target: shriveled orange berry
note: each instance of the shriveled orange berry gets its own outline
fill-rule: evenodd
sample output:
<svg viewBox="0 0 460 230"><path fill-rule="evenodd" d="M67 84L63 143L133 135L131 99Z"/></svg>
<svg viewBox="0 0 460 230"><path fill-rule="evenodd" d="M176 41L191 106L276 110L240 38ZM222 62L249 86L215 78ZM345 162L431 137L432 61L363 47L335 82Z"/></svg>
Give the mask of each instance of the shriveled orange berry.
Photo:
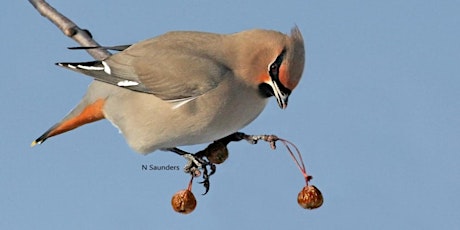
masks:
<svg viewBox="0 0 460 230"><path fill-rule="evenodd" d="M303 208L306 209L315 209L320 207L323 203L323 197L319 189L312 185L308 185L303 188L299 193L297 199L298 204Z"/></svg>
<svg viewBox="0 0 460 230"><path fill-rule="evenodd" d="M216 164L220 164L224 162L228 157L229 153L227 147L223 143L219 142L214 142L207 148L209 149L206 155L206 156L210 163Z"/></svg>
<svg viewBox="0 0 460 230"><path fill-rule="evenodd" d="M191 191L187 189L186 189L178 191L174 194L171 200L171 203L172 207L176 212L184 214L188 214L192 212L196 207L197 203L195 197Z"/></svg>

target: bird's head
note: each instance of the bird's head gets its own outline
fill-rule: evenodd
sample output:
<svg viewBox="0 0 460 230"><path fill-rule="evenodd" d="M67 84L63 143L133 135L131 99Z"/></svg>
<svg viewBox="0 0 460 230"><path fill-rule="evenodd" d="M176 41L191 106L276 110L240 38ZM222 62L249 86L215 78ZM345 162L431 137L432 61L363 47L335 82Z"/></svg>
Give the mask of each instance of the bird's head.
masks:
<svg viewBox="0 0 460 230"><path fill-rule="evenodd" d="M303 38L298 28L294 27L291 31L291 35L286 35L275 31L263 30L257 30L247 31L246 39L252 39L245 47L243 53L246 53L242 58L247 60L243 63L248 63L250 67L247 68L246 79L252 85L256 85L262 96L269 97L274 96L280 108L285 109L288 103L288 99L291 93L298 84L301 78L303 72L305 61L305 51Z"/></svg>

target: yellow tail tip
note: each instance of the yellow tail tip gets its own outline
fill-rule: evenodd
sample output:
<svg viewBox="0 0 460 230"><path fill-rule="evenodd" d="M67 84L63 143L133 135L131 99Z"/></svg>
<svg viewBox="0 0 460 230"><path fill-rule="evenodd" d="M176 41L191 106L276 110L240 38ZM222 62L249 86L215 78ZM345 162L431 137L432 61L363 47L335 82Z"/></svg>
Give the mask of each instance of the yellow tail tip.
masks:
<svg viewBox="0 0 460 230"><path fill-rule="evenodd" d="M31 143L30 147L34 147L35 145L39 144L36 140Z"/></svg>

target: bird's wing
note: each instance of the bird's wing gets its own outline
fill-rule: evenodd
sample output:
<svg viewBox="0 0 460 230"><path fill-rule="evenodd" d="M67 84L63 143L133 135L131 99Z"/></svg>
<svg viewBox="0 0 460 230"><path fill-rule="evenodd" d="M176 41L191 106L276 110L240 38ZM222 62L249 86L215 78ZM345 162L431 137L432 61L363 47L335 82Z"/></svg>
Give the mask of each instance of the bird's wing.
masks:
<svg viewBox="0 0 460 230"><path fill-rule="evenodd" d="M216 87L222 81L224 76L229 70L224 64L220 63L211 57L196 52L192 49L188 50L173 49L169 48L163 48L151 49L153 52L139 54L134 52L127 51L114 56L106 61L112 71L112 75L131 81L139 83L138 87L142 87L141 91L155 95L165 100L170 100L185 99L199 96Z"/></svg>
<svg viewBox="0 0 460 230"><path fill-rule="evenodd" d="M221 82L228 71L231 71L225 65L201 50L189 45L185 50L183 46L174 47L171 41L167 45L163 45L154 39L150 39L140 43L133 45L122 52L115 54L103 61L97 61L81 63L56 63L59 65L70 69L93 77L97 80L140 92L152 94L164 100L177 101L188 100L200 96L213 89Z"/></svg>

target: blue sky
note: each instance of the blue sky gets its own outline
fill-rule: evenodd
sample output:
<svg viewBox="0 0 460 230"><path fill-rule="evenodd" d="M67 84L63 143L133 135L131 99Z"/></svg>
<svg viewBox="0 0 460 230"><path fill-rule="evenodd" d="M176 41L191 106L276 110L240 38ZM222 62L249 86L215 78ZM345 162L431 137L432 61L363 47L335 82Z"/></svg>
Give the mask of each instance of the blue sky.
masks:
<svg viewBox="0 0 460 230"><path fill-rule="evenodd" d="M53 63L60 61L88 61L93 59L83 51L72 51L65 48L77 45L36 12L27 1L8 1L1 10L0 19L2 54L0 133L0 229L166 229L204 228L235 229L255 228L368 229L452 229L460 227L460 153L460 42L459 17L460 1L326 1L233 1L224 3L217 1L111 1L81 1L49 1L52 5L77 23L80 27L89 29L100 44L109 45L132 43L173 30L191 30L230 33L252 28L264 28L288 32L295 23L303 33L307 46L306 70L299 86L293 93L287 110L281 111L273 98L260 118L241 131L253 134L276 134L297 144L302 153L309 173L315 177L311 182L323 191L325 203L319 210L310 211L301 209L296 202L297 194L303 186L303 178L283 147L273 152L265 142L254 146L242 142L229 145L230 157L212 177L210 193L205 196L198 195L204 190L199 184L193 184L199 205L193 213L185 216L172 212L169 199L177 191L187 186L189 177L180 171L141 171L142 164L184 166L185 160L171 153L157 152L143 157L130 149L116 129L106 121L98 122L54 138L35 148L29 148L29 143L60 119L79 101L91 79L57 67ZM185 149L195 151L204 146L193 146Z"/></svg>

